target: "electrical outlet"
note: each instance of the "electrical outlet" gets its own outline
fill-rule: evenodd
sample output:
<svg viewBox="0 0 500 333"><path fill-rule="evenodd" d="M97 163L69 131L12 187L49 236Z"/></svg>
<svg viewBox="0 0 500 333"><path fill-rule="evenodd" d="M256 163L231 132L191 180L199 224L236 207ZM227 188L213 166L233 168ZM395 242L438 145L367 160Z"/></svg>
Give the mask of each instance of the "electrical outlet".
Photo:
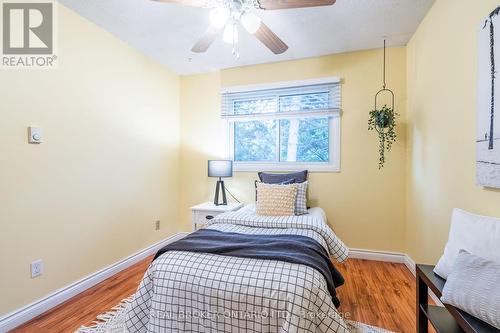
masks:
<svg viewBox="0 0 500 333"><path fill-rule="evenodd" d="M155 229L156 231L160 230L160 220L156 220L158 221L155 221Z"/></svg>
<svg viewBox="0 0 500 333"><path fill-rule="evenodd" d="M40 258L40 260L33 261L31 264L31 278L35 278L41 276L43 273L43 262Z"/></svg>

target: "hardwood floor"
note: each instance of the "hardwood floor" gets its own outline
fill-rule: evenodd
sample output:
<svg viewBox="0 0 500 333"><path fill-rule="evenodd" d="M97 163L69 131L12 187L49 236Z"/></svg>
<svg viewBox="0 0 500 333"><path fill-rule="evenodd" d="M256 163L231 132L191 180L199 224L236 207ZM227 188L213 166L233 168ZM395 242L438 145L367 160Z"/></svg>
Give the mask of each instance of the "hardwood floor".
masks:
<svg viewBox="0 0 500 333"><path fill-rule="evenodd" d="M344 286L337 289L341 303L340 311L349 319L384 328L395 332L414 333L416 329L415 314L415 278L409 270L402 264L387 263L374 261L349 259L345 264L336 265L345 278L346 282Z"/></svg>
<svg viewBox="0 0 500 333"><path fill-rule="evenodd" d="M339 297L342 303L340 310L350 319L377 326L396 332L410 333L415 331L415 278L404 265L398 264L354 259L350 259L346 262L337 266L344 276L346 281L345 285L338 289ZM152 258L148 258L143 261L121 272L44 314L10 332L23 333L32 332L43 333L74 332L79 326L89 324L99 314L105 312L125 298L133 294Z"/></svg>

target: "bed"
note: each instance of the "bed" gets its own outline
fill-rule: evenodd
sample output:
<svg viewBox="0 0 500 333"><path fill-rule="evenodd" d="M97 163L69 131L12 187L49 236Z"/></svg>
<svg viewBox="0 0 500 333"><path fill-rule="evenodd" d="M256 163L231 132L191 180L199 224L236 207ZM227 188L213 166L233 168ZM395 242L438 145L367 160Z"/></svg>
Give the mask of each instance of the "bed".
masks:
<svg viewBox="0 0 500 333"><path fill-rule="evenodd" d="M126 326L130 332L159 333L164 332L349 332L348 327L333 303L324 275L310 266L282 261L247 258L181 251L168 251L154 260L148 269L135 295L127 315ZM315 240L334 259L342 263L348 256L348 249L327 225L324 211L319 208L310 208L307 214L299 216L273 217L256 215L254 205L249 205L237 211L219 215L207 225L207 229L221 232L251 235L296 235Z"/></svg>

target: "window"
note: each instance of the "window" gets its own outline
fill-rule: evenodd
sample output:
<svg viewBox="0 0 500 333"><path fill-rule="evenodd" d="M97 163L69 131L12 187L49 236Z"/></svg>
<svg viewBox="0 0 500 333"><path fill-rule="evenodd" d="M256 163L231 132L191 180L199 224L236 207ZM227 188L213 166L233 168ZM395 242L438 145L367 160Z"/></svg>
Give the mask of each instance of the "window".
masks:
<svg viewBox="0 0 500 333"><path fill-rule="evenodd" d="M326 80L316 80L297 82L280 83L270 86L236 87L222 90L222 117L228 121L228 145L230 158L234 160L235 171L277 170L286 171L306 168L313 171L340 171L340 86L338 78L330 78Z"/></svg>

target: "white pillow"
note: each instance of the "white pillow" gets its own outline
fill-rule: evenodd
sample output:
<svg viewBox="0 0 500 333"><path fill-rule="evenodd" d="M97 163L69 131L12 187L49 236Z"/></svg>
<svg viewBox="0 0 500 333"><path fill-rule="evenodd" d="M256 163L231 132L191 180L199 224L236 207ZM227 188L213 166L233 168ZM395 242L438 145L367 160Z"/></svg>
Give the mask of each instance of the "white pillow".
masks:
<svg viewBox="0 0 500 333"><path fill-rule="evenodd" d="M452 223L449 235L448 243L446 245L443 256L442 256L433 271L446 280L457 258L459 251L463 249L470 253L488 260L500 262L500 219L491 217L481 216L469 213L460 209L454 209L452 217Z"/></svg>
<svg viewBox="0 0 500 333"><path fill-rule="evenodd" d="M450 304L463 310L495 327L500 329L500 287L500 263L496 263L479 257L462 250L461 250L444 286L441 299L443 303Z"/></svg>

